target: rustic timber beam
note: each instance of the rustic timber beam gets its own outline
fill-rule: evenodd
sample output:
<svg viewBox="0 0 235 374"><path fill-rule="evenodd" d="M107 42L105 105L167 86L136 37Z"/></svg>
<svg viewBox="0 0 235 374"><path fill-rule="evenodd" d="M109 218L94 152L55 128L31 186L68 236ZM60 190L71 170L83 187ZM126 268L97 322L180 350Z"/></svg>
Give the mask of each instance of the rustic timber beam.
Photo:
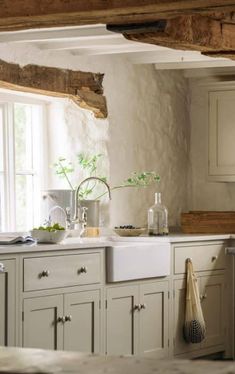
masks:
<svg viewBox="0 0 235 374"><path fill-rule="evenodd" d="M105 24L127 23L153 21L162 18L167 18L174 17L181 14L187 14L209 12L222 12L235 10L235 0L111 0L49 0L0 0L0 31L7 31L34 28L62 27L63 26L80 25L100 23Z"/></svg>
<svg viewBox="0 0 235 374"><path fill-rule="evenodd" d="M229 57L229 51L235 51L235 24L224 23L220 20L209 17L198 15L192 15L188 16L181 16L163 21L163 20L147 25L135 24L131 28L131 25L108 25L107 28L112 31L120 32L129 40L145 43L159 45L176 49L187 50L193 50L200 51L206 54L216 56L216 51L220 52L225 51Z"/></svg>
<svg viewBox="0 0 235 374"><path fill-rule="evenodd" d="M87 72L83 72L35 65L27 65L23 67L17 64L10 63L0 60L0 87L16 90L58 97L66 97L71 99L81 107L93 111L96 117L101 118L107 117L107 110L105 97L103 95L102 80L103 82L103 74L96 74Z"/></svg>

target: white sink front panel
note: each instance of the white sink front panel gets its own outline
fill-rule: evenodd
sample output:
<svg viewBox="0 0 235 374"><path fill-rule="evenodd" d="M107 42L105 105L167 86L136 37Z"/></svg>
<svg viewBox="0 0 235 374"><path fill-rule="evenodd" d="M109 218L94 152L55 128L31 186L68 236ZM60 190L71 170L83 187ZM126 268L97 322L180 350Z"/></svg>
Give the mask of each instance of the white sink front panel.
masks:
<svg viewBox="0 0 235 374"><path fill-rule="evenodd" d="M126 243L116 244L107 248L107 282L114 282L138 279L142 279L156 277L161 277L170 275L170 243L143 243Z"/></svg>

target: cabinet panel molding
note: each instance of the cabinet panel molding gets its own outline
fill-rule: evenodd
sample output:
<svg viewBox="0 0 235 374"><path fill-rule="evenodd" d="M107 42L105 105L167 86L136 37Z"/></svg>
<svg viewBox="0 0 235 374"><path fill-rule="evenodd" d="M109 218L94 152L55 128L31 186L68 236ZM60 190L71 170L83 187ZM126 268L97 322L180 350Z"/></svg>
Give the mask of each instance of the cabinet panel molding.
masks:
<svg viewBox="0 0 235 374"><path fill-rule="evenodd" d="M25 299L23 308L24 312L23 333L23 347L38 348L57 350L63 350L63 322L58 320L63 317L63 296L59 295L55 295L53 296L48 296Z"/></svg>
<svg viewBox="0 0 235 374"><path fill-rule="evenodd" d="M139 294L139 290L137 285L133 286L129 286L110 288L107 291L107 303L106 316L107 320L106 343L106 352L110 355L115 354L136 354L138 351L139 331L138 326L138 314L139 312L136 306L138 306Z"/></svg>
<svg viewBox="0 0 235 374"><path fill-rule="evenodd" d="M225 344L225 328L226 324L225 303L225 282L224 275L214 275L212 276L204 276L200 278L201 286L201 293L203 296L202 303L202 309L206 324L206 338L202 343L202 347L205 348L212 346L218 345Z"/></svg>
<svg viewBox="0 0 235 374"><path fill-rule="evenodd" d="M16 346L16 264L14 259L4 260L0 260L4 267L4 271L0 273L0 346Z"/></svg>
<svg viewBox="0 0 235 374"><path fill-rule="evenodd" d="M224 181L235 181L235 155L234 150L235 128L234 117L235 119L235 90L221 90L209 92L209 132L208 130L209 139L208 143L209 147L208 158L209 156L208 169L208 174L213 180Z"/></svg>
<svg viewBox="0 0 235 374"><path fill-rule="evenodd" d="M161 357L166 357L168 353L168 305L169 301L168 298L168 281L164 282L157 282L140 286L140 304L142 308L140 314L140 354L149 355L160 358Z"/></svg>
<svg viewBox="0 0 235 374"><path fill-rule="evenodd" d="M101 321L100 316L100 290L93 290L91 291L86 291L67 294L64 295L64 314L67 319L64 325L64 350L75 351L94 353L100 353L100 325Z"/></svg>
<svg viewBox="0 0 235 374"><path fill-rule="evenodd" d="M80 254L82 253L74 255L66 255L68 256L60 255L31 258L24 259L24 291L32 291L55 288L66 287L80 285L96 284L101 282L101 253Z"/></svg>

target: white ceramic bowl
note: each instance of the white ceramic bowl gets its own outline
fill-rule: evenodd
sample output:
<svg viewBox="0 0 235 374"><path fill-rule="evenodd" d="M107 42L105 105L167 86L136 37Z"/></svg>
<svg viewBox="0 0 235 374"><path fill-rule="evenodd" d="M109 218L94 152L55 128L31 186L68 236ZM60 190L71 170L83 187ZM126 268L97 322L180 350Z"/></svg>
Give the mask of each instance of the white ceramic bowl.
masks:
<svg viewBox="0 0 235 374"><path fill-rule="evenodd" d="M120 236L139 236L147 232L146 228L135 228L131 229L123 228L118 228L114 229L114 232Z"/></svg>
<svg viewBox="0 0 235 374"><path fill-rule="evenodd" d="M68 233L66 230L61 230L49 231L45 230L34 229L30 231L31 236L39 243L59 243L67 237Z"/></svg>

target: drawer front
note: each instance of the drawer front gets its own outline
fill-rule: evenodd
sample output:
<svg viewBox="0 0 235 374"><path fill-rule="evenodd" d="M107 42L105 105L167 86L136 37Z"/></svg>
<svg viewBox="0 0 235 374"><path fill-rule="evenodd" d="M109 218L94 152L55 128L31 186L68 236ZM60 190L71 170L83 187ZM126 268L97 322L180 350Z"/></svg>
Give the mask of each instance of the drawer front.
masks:
<svg viewBox="0 0 235 374"><path fill-rule="evenodd" d="M101 282L101 253L93 253L89 254L82 254L74 255L56 256L32 258L24 258L24 291L30 291L54 288L73 286L79 285L96 284Z"/></svg>
<svg viewBox="0 0 235 374"><path fill-rule="evenodd" d="M222 244L213 244L182 246L174 246L174 274L181 274L185 273L186 269L186 262L187 258L191 258L192 260L194 271L201 271L220 270L225 269L226 265L225 245L221 243Z"/></svg>

